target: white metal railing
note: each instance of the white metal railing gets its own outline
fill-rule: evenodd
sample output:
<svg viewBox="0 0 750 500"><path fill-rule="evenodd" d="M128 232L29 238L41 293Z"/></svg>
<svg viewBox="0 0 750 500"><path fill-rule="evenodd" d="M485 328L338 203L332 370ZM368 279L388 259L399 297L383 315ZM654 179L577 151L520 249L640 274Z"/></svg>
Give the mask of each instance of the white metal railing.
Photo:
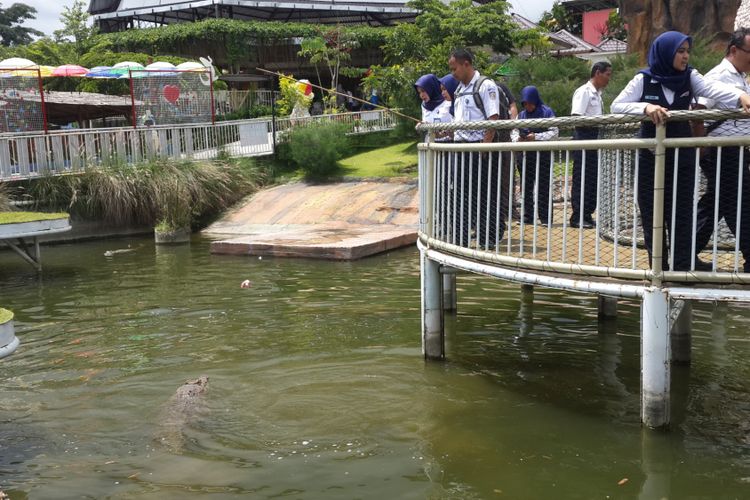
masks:
<svg viewBox="0 0 750 500"><path fill-rule="evenodd" d="M0 181L25 179L45 175L56 175L81 172L88 166L117 162L131 164L158 159L208 159L216 157L220 152L234 156L254 156L272 154L274 150L273 120L269 118L180 125L167 125L134 128L130 127L54 131L46 134L41 132L10 134L0 134ZM378 111L315 116L299 119L280 118L276 120L276 140L292 127L332 121L341 122L349 125L352 134L392 129L396 124L393 113Z"/></svg>
<svg viewBox="0 0 750 500"><path fill-rule="evenodd" d="M323 115L315 115L307 117L297 118L286 117L276 119L276 128L277 132L284 132L296 126L303 126L315 123L339 123L347 125L350 129L350 134L357 134L392 129L396 126L397 118L395 114L385 110L374 110L370 111L349 112Z"/></svg>
<svg viewBox="0 0 750 500"><path fill-rule="evenodd" d="M570 140L505 143L457 143L435 142L429 137L439 131L496 128L599 127L602 133L623 124L637 124L642 117L610 115L596 118L564 118L518 121L419 125L429 134L426 142L419 145L420 211L420 237L424 245L464 260L537 274L550 272L574 278L637 281L660 285L661 281L730 284L750 283L750 275L744 272L743 245L750 260L750 189L747 166L746 146L750 145L750 137L711 137L665 138L663 125L654 138L637 138L633 132L598 140ZM596 225L591 228L583 227L581 218L571 221L574 154L594 156L599 178L595 186L580 185L581 196L593 187L596 197ZM727 112L672 112L673 120L726 118ZM705 200L708 190L703 169L715 170L716 199ZM733 196L720 186L722 177L734 179ZM644 230L641 215L652 205L654 210ZM729 203L736 216L736 221L720 208ZM712 162L706 157L712 150L719 160ZM702 225L699 214L709 219ZM723 226L728 222L734 233Z"/></svg>
<svg viewBox="0 0 750 500"><path fill-rule="evenodd" d="M159 159L213 158L222 150L233 155L253 155L273 152L269 120L246 120L240 121L141 128L128 127L100 129L84 129L52 132L48 134L7 134L0 137L0 180L22 179L43 175L53 175L80 172L88 166L117 162L131 164Z"/></svg>

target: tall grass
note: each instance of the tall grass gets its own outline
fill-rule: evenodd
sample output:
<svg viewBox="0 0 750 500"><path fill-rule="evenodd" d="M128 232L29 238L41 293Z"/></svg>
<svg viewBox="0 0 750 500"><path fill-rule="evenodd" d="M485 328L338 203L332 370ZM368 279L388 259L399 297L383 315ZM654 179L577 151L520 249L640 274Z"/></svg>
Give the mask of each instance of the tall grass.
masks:
<svg viewBox="0 0 750 500"><path fill-rule="evenodd" d="M114 163L88 169L82 175L41 178L30 184L31 197L47 208L63 209L88 218L96 218L118 225L137 224L175 228L190 226L220 212L267 182L266 173L250 159L220 159L212 161L199 162L189 161L158 161L133 165Z"/></svg>
<svg viewBox="0 0 750 500"><path fill-rule="evenodd" d="M0 183L0 212L9 211L11 208L10 204L10 200L8 191L7 184L3 183Z"/></svg>

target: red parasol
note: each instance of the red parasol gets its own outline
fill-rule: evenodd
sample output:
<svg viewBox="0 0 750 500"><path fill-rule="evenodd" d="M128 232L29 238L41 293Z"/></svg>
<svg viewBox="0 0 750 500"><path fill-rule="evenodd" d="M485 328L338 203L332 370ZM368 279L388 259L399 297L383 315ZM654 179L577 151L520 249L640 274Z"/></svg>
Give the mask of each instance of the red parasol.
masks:
<svg viewBox="0 0 750 500"><path fill-rule="evenodd" d="M63 65L59 66L53 70L51 76L56 77L82 77L90 71L88 69L78 65Z"/></svg>

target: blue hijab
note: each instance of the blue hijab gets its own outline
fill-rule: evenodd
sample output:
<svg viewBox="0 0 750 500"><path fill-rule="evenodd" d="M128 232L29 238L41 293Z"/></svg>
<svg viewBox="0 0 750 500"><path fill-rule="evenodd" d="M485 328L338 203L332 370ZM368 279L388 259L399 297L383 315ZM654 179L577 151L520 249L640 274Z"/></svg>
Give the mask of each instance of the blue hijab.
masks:
<svg viewBox="0 0 750 500"><path fill-rule="evenodd" d="M533 112L529 112L524 108L519 114L519 119L551 118L555 117L554 111L548 106L544 104L539 94L538 89L534 86L526 86L521 91L521 102L522 104L527 102L535 104L536 108ZM531 132L542 132L549 129L544 128L536 128L532 129L520 129L521 133L525 135Z"/></svg>
<svg viewBox="0 0 750 500"><path fill-rule="evenodd" d="M521 102L524 103L526 102L533 103L536 107L534 111L529 113L524 108L519 115L519 118L531 119L538 118L548 118L555 117L555 115L551 108L544 104L539 94L538 89L534 86L526 86L521 91Z"/></svg>
<svg viewBox="0 0 750 500"><path fill-rule="evenodd" d="M444 102L440 87L440 80L433 74L426 74L419 78L414 85L416 91L419 86L429 95L429 100L427 103L422 102L422 106L429 111L433 111L438 106Z"/></svg>
<svg viewBox="0 0 750 500"><path fill-rule="evenodd" d="M460 82L450 73L440 79L440 82L446 89L451 98L450 114L454 115L455 96L455 92Z"/></svg>
<svg viewBox="0 0 750 500"><path fill-rule="evenodd" d="M683 71L679 71L674 68L674 59L678 49L686 40L691 48L693 40L688 35L675 31L667 31L658 36L651 44L648 55L648 60L649 68L639 71L644 75L650 77L671 90L676 92L684 88L689 81L693 67L689 66Z"/></svg>

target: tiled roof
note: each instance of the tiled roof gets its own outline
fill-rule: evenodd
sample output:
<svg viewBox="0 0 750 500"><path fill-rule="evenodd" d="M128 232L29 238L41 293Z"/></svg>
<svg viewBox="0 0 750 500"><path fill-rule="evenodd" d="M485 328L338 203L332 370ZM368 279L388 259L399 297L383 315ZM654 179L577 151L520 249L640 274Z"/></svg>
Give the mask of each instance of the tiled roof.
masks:
<svg viewBox="0 0 750 500"><path fill-rule="evenodd" d="M623 41L617 39L611 38L604 38L598 45L598 47L601 51L606 52L623 53L627 52L627 43Z"/></svg>

